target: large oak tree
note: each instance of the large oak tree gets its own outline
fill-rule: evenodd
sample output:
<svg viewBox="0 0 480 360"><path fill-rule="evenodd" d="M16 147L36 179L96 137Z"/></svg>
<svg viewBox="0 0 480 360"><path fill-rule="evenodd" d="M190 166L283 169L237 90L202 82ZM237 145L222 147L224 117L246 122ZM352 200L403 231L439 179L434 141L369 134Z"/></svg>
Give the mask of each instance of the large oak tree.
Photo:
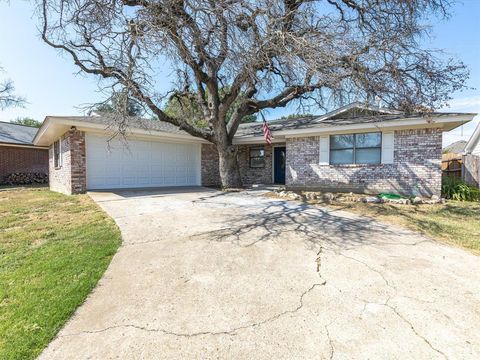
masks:
<svg viewBox="0 0 480 360"><path fill-rule="evenodd" d="M445 104L452 92L463 87L468 74L463 64L421 46L421 38L428 29L424 24L428 16L448 17L449 0L138 0L137 0L40 0L39 11L42 21L42 37L47 44L68 54L83 72L101 77L114 88L119 86L144 105L160 120L174 124L192 135L212 142L217 146L222 184L226 187L241 186L233 138L242 119L265 109L283 107L293 101L314 101L325 108L327 100L351 98L370 100L377 97L390 106L438 108ZM169 114L161 109L173 98L183 98L200 110L202 127L183 117ZM160 73L174 74L176 78L167 92L159 93Z"/></svg>

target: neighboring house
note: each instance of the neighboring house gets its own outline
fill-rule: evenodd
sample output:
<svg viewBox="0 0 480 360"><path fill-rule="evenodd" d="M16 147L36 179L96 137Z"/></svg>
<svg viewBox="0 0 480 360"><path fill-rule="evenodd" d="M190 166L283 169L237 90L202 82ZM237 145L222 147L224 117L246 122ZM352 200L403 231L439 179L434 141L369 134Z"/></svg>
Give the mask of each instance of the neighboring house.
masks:
<svg viewBox="0 0 480 360"><path fill-rule="evenodd" d="M37 128L5 122L0 122L0 185L5 177L13 173L20 173L24 174L35 173L48 174L48 146L35 146L32 141L37 132Z"/></svg>
<svg viewBox="0 0 480 360"><path fill-rule="evenodd" d="M456 154L460 155L464 152L467 141L463 140L459 140L443 148L443 154Z"/></svg>
<svg viewBox="0 0 480 360"><path fill-rule="evenodd" d="M471 154L480 156L480 122L479 122L471 137L468 141L464 149L464 153L467 154Z"/></svg>
<svg viewBox="0 0 480 360"><path fill-rule="evenodd" d="M233 142L238 146L238 161L244 184L284 184L291 189L312 189L333 191L376 192L392 192L406 194L439 195L441 190L441 174L442 132L451 130L471 120L476 114L451 113L405 114L399 111L365 106L357 102L324 115L268 122L274 138L272 146L265 145L261 123L241 124ZM101 116L83 117L60 117L48 116L34 139L34 145L49 146L50 189L70 194L100 189L203 185L208 186L219 186L218 156L213 145L190 135L169 124L157 121L137 119L130 119L126 144L119 139L109 141L115 128L107 118Z"/></svg>

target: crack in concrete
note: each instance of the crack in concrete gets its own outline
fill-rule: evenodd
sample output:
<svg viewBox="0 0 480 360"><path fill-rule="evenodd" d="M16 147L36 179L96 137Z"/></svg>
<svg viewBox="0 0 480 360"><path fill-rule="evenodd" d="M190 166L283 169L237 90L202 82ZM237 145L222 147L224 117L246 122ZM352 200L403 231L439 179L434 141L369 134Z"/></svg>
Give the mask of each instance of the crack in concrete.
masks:
<svg viewBox="0 0 480 360"><path fill-rule="evenodd" d="M357 262L363 265L373 272L374 272L380 276L388 287L392 289L395 293L396 295L397 291L396 287L391 284L390 283L386 278L381 271L377 270L367 263L363 261L350 256L346 255L342 253L338 253L338 255L342 256L349 259ZM386 302L392 297L390 294Z"/></svg>
<svg viewBox="0 0 480 360"><path fill-rule="evenodd" d="M440 350L434 347L429 340L418 332L415 328L412 323L401 314L399 312L397 308L386 303L383 305L389 308L401 319L407 324L408 324L414 334L421 339L434 351L441 355L446 359L448 360L448 358L446 354Z"/></svg>
<svg viewBox="0 0 480 360"><path fill-rule="evenodd" d="M322 282L313 284L312 286L301 294L299 301L299 305L293 309L284 311L259 322L241 326L229 330L219 331L203 331L191 333L186 333L176 332L160 328L150 328L133 324L127 324L115 325L97 330L85 330L80 332L68 334L60 335L57 337L67 337L85 334L93 334L105 332L113 329L125 327L128 328L133 328L144 331L151 332L160 332L169 335L180 337L185 337L187 338L201 336L216 336L220 335L235 336L238 331L250 328L261 326L270 322L272 322L286 315L295 313L304 307L304 297L317 287L325 285L326 281Z"/></svg>
<svg viewBox="0 0 480 360"><path fill-rule="evenodd" d="M448 358L446 354L440 350L434 347L431 342L417 331L413 324L400 313L397 308L389 304L391 299L397 296L397 291L396 287L392 285L382 273L368 264L360 260L346 255L342 253L337 253L344 257L352 260L362 264L370 270L376 273L381 276L386 285L394 291L394 294L388 294L386 299L384 303L380 303L367 301L355 295L352 296L365 303L360 315L362 316L368 304L374 304L386 307L392 310L394 314L398 317L409 326L411 330L415 335L421 339L434 351L441 355L448 360ZM337 288L340 292L342 291Z"/></svg>
<svg viewBox="0 0 480 360"><path fill-rule="evenodd" d="M314 284L308 289L301 294L298 306L293 309L284 311L259 322L241 326L229 330L219 331L203 331L191 333L184 333L171 331L163 328L150 328L143 326L132 324L127 324L115 325L97 330L86 330L76 333L60 335L57 337L66 337L75 336L83 334L95 334L104 332L118 328L132 328L149 332L159 332L168 335L183 337L212 336L223 335L232 336L237 335L237 332L245 329L257 327L274 321L286 315L295 313L304 307L304 297L307 295L317 287L322 286L326 284L326 280L323 279L320 272L322 259L323 246L321 244L315 260L316 264L316 271L322 281ZM154 239L156 240L145 241L137 243L127 243L122 245L122 247L138 245L153 242L163 241L163 239ZM297 223L298 227L309 234L312 239L314 234L321 238L321 235L315 233L311 234L307 231L307 225ZM245 227L241 227L238 231L239 233L229 235L235 235L240 236ZM326 328L327 334L330 340L330 344L333 349L328 328ZM219 231L226 230L232 231L232 228L224 228ZM251 247L252 244L246 245ZM333 351L330 355L333 356ZM196 234L197 236L203 234ZM300 229L295 229L295 231Z"/></svg>
<svg viewBox="0 0 480 360"><path fill-rule="evenodd" d="M332 360L334 356L335 350L334 346L333 345L333 341L330 335L330 333L328 327L331 323L324 326L324 327L326 331L327 337L329 341L330 350L329 359Z"/></svg>

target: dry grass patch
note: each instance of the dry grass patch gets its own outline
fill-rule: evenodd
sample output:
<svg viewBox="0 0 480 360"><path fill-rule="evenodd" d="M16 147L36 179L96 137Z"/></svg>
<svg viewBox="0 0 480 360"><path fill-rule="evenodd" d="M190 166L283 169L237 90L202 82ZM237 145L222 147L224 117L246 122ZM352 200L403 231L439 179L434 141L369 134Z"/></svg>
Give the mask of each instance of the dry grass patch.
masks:
<svg viewBox="0 0 480 360"><path fill-rule="evenodd" d="M423 205L377 204L357 202L328 205L331 207L348 211L363 215L370 216L378 220L406 227L413 230L420 232L431 237L449 244L462 247L476 254L480 254L480 203L471 202L449 201L445 204Z"/></svg>

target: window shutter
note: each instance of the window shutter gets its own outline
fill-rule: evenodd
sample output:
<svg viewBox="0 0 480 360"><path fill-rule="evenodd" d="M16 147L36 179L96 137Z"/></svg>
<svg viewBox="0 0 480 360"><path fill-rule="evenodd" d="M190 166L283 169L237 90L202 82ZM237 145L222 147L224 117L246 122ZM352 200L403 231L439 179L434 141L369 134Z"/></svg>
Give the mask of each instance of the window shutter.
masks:
<svg viewBox="0 0 480 360"><path fill-rule="evenodd" d="M383 132L382 135L382 147L381 160L382 164L393 164L394 160L394 133L393 131L391 132Z"/></svg>
<svg viewBox="0 0 480 360"><path fill-rule="evenodd" d="M329 163L329 158L330 146L329 141L330 143L330 138L327 134L327 136L320 136L319 141L319 164L322 165L328 165Z"/></svg>

